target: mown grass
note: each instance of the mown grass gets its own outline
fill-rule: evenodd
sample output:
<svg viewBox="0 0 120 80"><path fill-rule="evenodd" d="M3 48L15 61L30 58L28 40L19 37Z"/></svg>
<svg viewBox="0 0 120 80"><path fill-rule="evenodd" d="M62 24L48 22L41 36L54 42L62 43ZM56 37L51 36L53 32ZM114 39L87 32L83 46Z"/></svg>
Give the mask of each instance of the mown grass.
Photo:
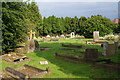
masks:
<svg viewBox="0 0 120 80"><path fill-rule="evenodd" d="M85 55L83 54L77 53L70 51L61 50L58 48L62 48L61 45L62 43L67 44L71 44L69 43L76 45L84 45L85 47L85 48L79 49L76 50L83 50L86 48L97 48L98 50L102 52L103 49L98 45L86 45L84 41L83 43L80 39L60 39L59 41L55 42L40 42L40 46L49 47L53 47L52 49L45 51L37 51L30 53L26 54L22 54L28 56L30 58L32 58L32 60L30 61L18 64L14 64L6 62L3 60L2 64L2 68L3 70L7 67L19 67L25 64L27 64L38 68L45 69L48 65L51 69L51 73L43 77L46 78L84 78L88 79L86 78L93 80L91 79L100 78L119 78L118 73L118 72L109 72L103 71L105 70L101 68L97 69L99 68L94 68L94 67L87 63L79 63L69 62L59 58L55 57L55 54L56 52L64 54L67 53L72 53L76 55ZM120 55L120 54L116 54L116 55L111 56L107 57L100 57L103 58L111 58L113 61L118 62L120 61L120 59L118 58ZM49 64L45 65L41 65L40 66L39 61L48 61ZM120 52L120 51L119 49L118 53Z"/></svg>

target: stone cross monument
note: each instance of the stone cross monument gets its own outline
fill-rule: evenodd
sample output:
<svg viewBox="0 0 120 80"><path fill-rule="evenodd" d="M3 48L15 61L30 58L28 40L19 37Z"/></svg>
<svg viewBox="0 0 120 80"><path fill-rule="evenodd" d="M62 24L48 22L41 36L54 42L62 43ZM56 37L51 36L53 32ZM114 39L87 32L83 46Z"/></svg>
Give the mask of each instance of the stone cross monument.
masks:
<svg viewBox="0 0 120 80"><path fill-rule="evenodd" d="M29 38L30 40L33 39L32 34L33 36L33 33L35 38L35 32L32 32L32 29L29 33L28 31L29 35Z"/></svg>

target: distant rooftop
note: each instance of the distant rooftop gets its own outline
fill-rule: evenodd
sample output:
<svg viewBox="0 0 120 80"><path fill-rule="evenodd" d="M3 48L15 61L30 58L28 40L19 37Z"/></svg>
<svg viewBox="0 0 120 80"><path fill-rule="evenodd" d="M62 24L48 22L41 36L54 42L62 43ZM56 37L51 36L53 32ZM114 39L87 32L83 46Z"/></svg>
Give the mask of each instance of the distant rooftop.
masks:
<svg viewBox="0 0 120 80"><path fill-rule="evenodd" d="M117 18L112 21L115 23L119 23L119 18L118 20Z"/></svg>

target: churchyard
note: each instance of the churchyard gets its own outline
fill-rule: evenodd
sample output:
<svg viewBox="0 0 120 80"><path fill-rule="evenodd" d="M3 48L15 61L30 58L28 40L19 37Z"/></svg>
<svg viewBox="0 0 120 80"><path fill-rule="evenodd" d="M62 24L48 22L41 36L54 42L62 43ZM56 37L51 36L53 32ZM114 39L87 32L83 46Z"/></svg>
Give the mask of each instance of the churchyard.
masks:
<svg viewBox="0 0 120 80"><path fill-rule="evenodd" d="M72 36L73 33L72 33L70 38L66 38L65 36L57 37L59 36L55 37L57 38L48 36L40 39L40 38L37 39L33 37L30 35L29 41L34 41L31 43L27 42L27 44L30 44L30 46L24 47L19 48L17 51L14 51L18 54L13 55L12 53L6 54L1 55L0 57L2 60L2 68L0 71L2 72L0 73L1 75L3 71L4 76L11 77L9 76L20 78L37 78L35 77L41 78L39 77L46 78L87 78L91 80L95 78L120 78L118 73L120 72L120 67L119 69L120 63L120 58L119 60L120 54L120 49L119 47L120 43L117 44L115 43L108 44L109 43L104 42L104 40L99 40L99 35L100 34L96 33L92 35L96 37L90 38L85 38L82 36ZM25 51L24 52L25 49L29 49ZM36 44L35 45L31 45L32 44ZM36 41L32 40L35 39ZM27 58L28 60L24 59ZM31 33L32 35L32 30ZM8 75L11 74L13 75Z"/></svg>

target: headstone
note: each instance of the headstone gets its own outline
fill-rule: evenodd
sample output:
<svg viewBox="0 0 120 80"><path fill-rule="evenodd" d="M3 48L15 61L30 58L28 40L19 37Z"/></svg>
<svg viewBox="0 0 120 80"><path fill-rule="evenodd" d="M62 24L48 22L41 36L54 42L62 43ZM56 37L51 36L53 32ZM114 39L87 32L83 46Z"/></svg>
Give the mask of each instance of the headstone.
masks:
<svg viewBox="0 0 120 80"><path fill-rule="evenodd" d="M37 40L34 40L35 44L35 50L40 50L40 48L39 44Z"/></svg>
<svg viewBox="0 0 120 80"><path fill-rule="evenodd" d="M108 42L104 42L106 43L103 43L103 51L102 55L107 56L112 55L117 53L118 47L118 42L114 42L114 44L108 44Z"/></svg>
<svg viewBox="0 0 120 80"><path fill-rule="evenodd" d="M74 38L75 37L75 33L73 31L71 34L71 38Z"/></svg>
<svg viewBox="0 0 120 80"><path fill-rule="evenodd" d="M99 39L99 31L94 31L93 33L93 37L94 41L98 41Z"/></svg>
<svg viewBox="0 0 120 80"><path fill-rule="evenodd" d="M23 53L29 53L34 51L35 49L35 44L32 34L34 34L36 33L31 31L33 30L29 31L31 32L27 32L29 33L29 37L25 37L27 38L25 44L23 51Z"/></svg>
<svg viewBox="0 0 120 80"><path fill-rule="evenodd" d="M11 54L8 54L8 56L11 56Z"/></svg>
<svg viewBox="0 0 120 80"><path fill-rule="evenodd" d="M46 70L49 74L51 70L50 67L46 67Z"/></svg>
<svg viewBox="0 0 120 80"><path fill-rule="evenodd" d="M48 38L50 38L50 35L45 36Z"/></svg>
<svg viewBox="0 0 120 80"><path fill-rule="evenodd" d="M57 38L59 38L58 34L56 37Z"/></svg>
<svg viewBox="0 0 120 80"><path fill-rule="evenodd" d="M34 51L35 49L35 44L34 39L30 39L32 40L27 41L24 47L24 51L23 49L24 53L29 53Z"/></svg>
<svg viewBox="0 0 120 80"><path fill-rule="evenodd" d="M33 32L33 39L37 39L35 35L35 32Z"/></svg>
<svg viewBox="0 0 120 80"><path fill-rule="evenodd" d="M65 36L63 35L61 35L61 38L65 38Z"/></svg>
<svg viewBox="0 0 120 80"><path fill-rule="evenodd" d="M31 31L33 30L29 31L31 32L27 32L29 33L29 40L33 39L32 35L36 33Z"/></svg>
<svg viewBox="0 0 120 80"><path fill-rule="evenodd" d="M118 49L118 42L114 42L114 44L108 44L108 42L104 42L106 43L103 43L103 51L102 55L106 56L109 55L107 56L112 55L116 53L117 53Z"/></svg>
<svg viewBox="0 0 120 80"><path fill-rule="evenodd" d="M85 50L85 54L84 59L87 60L91 61L94 60L98 59L98 49L88 48Z"/></svg>
<svg viewBox="0 0 120 80"><path fill-rule="evenodd" d="M40 61L40 64L48 64L48 61Z"/></svg>
<svg viewBox="0 0 120 80"><path fill-rule="evenodd" d="M55 38L53 35L51 38Z"/></svg>
<svg viewBox="0 0 120 80"><path fill-rule="evenodd" d="M108 46L108 42L104 42L103 45L103 51L102 55L105 56L106 56L106 51Z"/></svg>
<svg viewBox="0 0 120 80"><path fill-rule="evenodd" d="M106 50L106 55L109 55L107 56L112 55L116 53L116 48L114 44L108 44L108 46Z"/></svg>
<svg viewBox="0 0 120 80"><path fill-rule="evenodd" d="M114 42L115 47L115 51L117 52L114 53L117 53L119 44L119 42Z"/></svg>

